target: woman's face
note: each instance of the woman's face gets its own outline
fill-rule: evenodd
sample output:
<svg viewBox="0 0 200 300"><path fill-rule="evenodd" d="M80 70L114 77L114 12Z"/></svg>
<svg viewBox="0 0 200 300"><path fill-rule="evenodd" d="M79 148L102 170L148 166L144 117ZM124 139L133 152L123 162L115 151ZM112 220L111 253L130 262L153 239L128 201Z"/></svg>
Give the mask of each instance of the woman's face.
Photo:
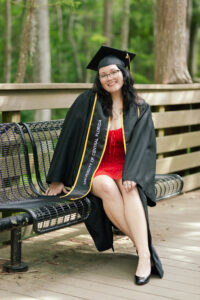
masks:
<svg viewBox="0 0 200 300"><path fill-rule="evenodd" d="M122 71L116 66L118 65L113 64L114 65L110 65L100 68L99 71L99 78L102 86L106 91L110 93L114 93L120 90L121 90L122 87L124 83Z"/></svg>

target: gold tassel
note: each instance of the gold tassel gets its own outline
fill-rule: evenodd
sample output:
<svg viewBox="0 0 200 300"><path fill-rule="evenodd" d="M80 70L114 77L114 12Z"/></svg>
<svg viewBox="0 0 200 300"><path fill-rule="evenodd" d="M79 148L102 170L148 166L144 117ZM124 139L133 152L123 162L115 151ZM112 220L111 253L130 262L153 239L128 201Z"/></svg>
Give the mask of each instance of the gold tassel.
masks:
<svg viewBox="0 0 200 300"><path fill-rule="evenodd" d="M130 57L128 53L127 53L125 58L128 59L128 68L130 72Z"/></svg>

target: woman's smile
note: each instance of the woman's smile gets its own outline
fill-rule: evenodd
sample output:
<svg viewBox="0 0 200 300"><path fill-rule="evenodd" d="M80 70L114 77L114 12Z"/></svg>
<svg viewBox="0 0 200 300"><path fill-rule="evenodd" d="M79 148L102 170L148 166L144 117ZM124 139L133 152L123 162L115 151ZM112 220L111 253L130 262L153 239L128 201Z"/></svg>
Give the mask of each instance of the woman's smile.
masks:
<svg viewBox="0 0 200 300"><path fill-rule="evenodd" d="M112 81L107 83L107 86L112 87L116 85L117 83L117 81L113 81L112 79Z"/></svg>
<svg viewBox="0 0 200 300"><path fill-rule="evenodd" d="M111 79L110 81L109 79L107 84L110 86L111 86L117 83L117 80L115 80Z"/></svg>

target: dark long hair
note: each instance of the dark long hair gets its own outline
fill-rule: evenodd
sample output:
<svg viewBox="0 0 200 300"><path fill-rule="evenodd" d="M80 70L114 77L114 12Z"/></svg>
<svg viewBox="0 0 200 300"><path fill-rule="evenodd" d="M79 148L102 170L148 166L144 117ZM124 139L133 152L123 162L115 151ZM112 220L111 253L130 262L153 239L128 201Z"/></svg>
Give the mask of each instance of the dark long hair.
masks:
<svg viewBox="0 0 200 300"><path fill-rule="evenodd" d="M121 71L123 75L123 79L124 83L122 87L122 89L123 103L125 112L129 110L129 108L132 103L139 104L139 97L138 97L136 89L134 87L134 80L129 70L124 67L120 65L116 65ZM102 103L102 107L105 114L112 117L112 108L113 102L111 96L111 94L106 91L102 86L99 78L99 74L97 73L94 83L93 87L93 91L97 93L99 97L100 95L100 100Z"/></svg>

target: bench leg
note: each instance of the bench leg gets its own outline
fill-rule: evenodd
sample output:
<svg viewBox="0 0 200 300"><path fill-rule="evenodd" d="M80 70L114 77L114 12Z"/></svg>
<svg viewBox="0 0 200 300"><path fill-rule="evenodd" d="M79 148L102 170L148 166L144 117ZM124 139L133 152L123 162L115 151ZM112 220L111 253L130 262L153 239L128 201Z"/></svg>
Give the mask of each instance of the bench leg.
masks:
<svg viewBox="0 0 200 300"><path fill-rule="evenodd" d="M16 228L18 229L12 229L11 232L11 258L10 262L4 264L3 266L3 270L7 272L24 272L28 270L28 265L24 263L21 262L21 251L22 247L21 236L21 228Z"/></svg>

